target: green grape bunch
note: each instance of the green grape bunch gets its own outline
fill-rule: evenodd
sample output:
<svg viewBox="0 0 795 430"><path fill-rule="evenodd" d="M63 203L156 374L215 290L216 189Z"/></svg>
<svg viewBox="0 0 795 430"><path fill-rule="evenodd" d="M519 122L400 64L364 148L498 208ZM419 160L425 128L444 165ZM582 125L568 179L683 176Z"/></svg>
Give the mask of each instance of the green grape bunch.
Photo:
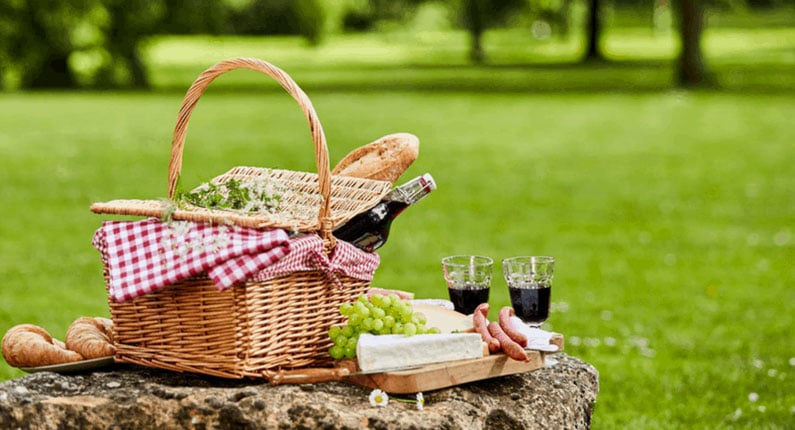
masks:
<svg viewBox="0 0 795 430"><path fill-rule="evenodd" d="M440 333L440 329L433 327L426 327L427 319L420 313L414 312L409 302L400 298L396 294L384 295L373 295L369 297L363 294L358 297L354 302L347 302L340 305L339 313L347 318L347 324L340 326L332 326L327 333L334 344L329 350L329 354L335 359L356 358L356 347L360 334L365 333L377 335L394 334L410 336L418 334L429 334Z"/></svg>

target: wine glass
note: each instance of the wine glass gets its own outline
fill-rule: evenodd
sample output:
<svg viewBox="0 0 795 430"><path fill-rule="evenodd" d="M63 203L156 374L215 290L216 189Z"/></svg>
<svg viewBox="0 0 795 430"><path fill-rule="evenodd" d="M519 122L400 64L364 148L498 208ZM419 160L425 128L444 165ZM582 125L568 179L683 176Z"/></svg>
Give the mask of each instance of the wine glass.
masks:
<svg viewBox="0 0 795 430"><path fill-rule="evenodd" d="M471 315L479 304L488 302L492 273L493 260L489 257L473 255L458 255L442 258L444 274L448 287L449 296L455 310L465 315Z"/></svg>
<svg viewBox="0 0 795 430"><path fill-rule="evenodd" d="M537 328L547 320L549 316L552 283L554 268L554 258L547 256L519 256L503 259L502 264L504 277L508 285L512 306L517 316L529 326Z"/></svg>

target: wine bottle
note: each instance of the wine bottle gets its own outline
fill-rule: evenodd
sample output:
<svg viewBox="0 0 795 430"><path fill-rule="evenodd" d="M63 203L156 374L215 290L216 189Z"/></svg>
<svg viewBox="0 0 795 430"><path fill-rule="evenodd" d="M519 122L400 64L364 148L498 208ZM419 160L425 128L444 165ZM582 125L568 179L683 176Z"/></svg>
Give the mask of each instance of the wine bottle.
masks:
<svg viewBox="0 0 795 430"><path fill-rule="evenodd" d="M351 243L359 248L371 253L381 247L387 240L393 220L407 208L421 200L437 187L432 176L427 173L391 190L375 207L358 214L346 223L332 231L337 238Z"/></svg>

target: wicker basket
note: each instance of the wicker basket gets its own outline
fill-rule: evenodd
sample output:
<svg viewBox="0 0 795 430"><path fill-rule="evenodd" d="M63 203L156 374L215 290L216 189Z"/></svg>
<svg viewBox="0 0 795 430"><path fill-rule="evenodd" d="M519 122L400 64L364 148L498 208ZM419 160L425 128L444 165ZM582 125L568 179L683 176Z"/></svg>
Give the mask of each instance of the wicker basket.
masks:
<svg viewBox="0 0 795 430"><path fill-rule="evenodd" d="M254 377L267 379L275 370L330 366L331 360L327 351L332 344L327 335L329 326L343 322L337 310L341 303L353 300L369 288L369 282L339 274L333 283L325 272L317 270L291 273L264 281L249 281L221 293L207 276L196 277L170 285L165 289L121 303L108 299L114 326L114 340L117 348L116 361L172 370L192 372L228 378ZM212 80L227 71L244 68L261 72L277 80L300 105L309 123L316 156L317 174L257 168L238 167L217 178L270 175L311 196L305 199L286 202L290 206L304 206L296 214L310 211L316 215L310 220L293 217L253 216L198 208L176 211L172 216L176 219L199 221L222 221L255 228L275 227L295 229L320 235L328 256L337 244L332 234L333 227L377 203L391 188L388 182L351 178L331 177L325 136L309 99L288 75L278 68L262 60L241 58L222 61L201 74L187 92L176 125L169 168L169 199L174 197L181 168L182 153L190 115L200 96ZM160 201L117 200L92 205L92 211L99 213L152 216L161 216L165 209ZM104 276L109 283L107 266Z"/></svg>

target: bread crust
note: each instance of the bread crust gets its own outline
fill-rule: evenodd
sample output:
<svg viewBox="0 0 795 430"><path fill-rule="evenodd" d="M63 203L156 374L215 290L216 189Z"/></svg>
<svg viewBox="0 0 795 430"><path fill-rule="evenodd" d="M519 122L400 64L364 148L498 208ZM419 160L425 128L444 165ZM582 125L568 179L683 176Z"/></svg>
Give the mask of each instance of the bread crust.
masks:
<svg viewBox="0 0 795 430"><path fill-rule="evenodd" d="M101 358L115 355L116 350L113 343L112 326L112 322L104 318L80 317L73 322L67 331L66 338L66 347L71 350L77 352L87 359Z"/></svg>
<svg viewBox="0 0 795 430"><path fill-rule="evenodd" d="M2 340L2 354L9 365L16 367L35 367L60 364L80 361L85 358L77 352L66 349L64 343L54 338L43 328L32 324L22 324L13 327L7 331Z"/></svg>
<svg viewBox="0 0 795 430"><path fill-rule="evenodd" d="M366 145L359 147L344 157L332 170L332 175L344 176L386 181L394 184L398 179L418 157L419 151L419 139L414 135L407 133L396 133L384 136Z"/></svg>

